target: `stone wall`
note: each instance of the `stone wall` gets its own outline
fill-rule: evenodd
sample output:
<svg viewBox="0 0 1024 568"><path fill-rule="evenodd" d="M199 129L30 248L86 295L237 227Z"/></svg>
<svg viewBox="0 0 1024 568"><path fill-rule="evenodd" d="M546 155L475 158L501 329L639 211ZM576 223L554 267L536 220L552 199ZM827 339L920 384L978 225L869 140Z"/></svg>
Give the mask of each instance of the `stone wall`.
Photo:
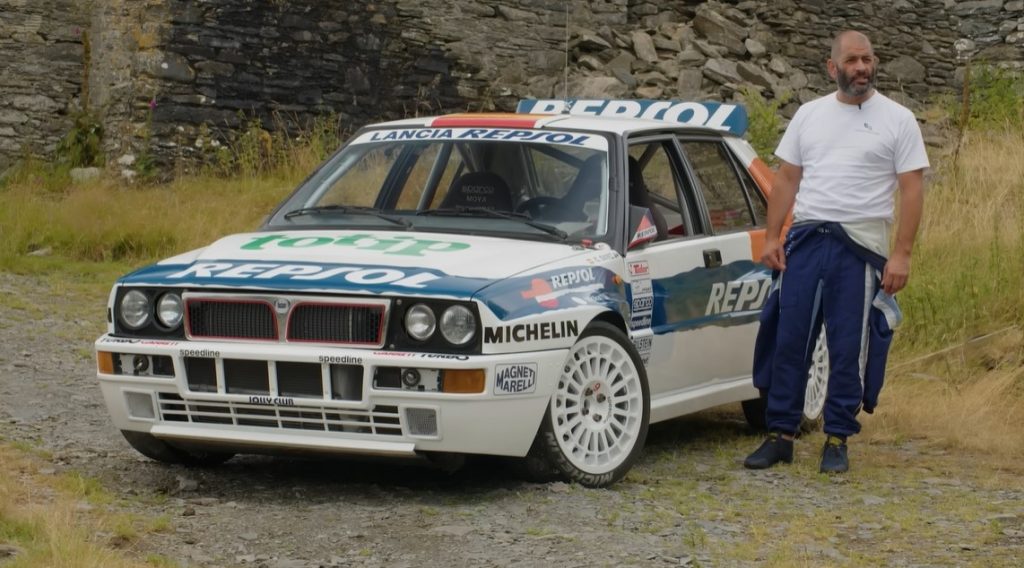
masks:
<svg viewBox="0 0 1024 568"><path fill-rule="evenodd" d="M266 128L296 129L327 113L338 117L342 128L350 130L374 120L466 110L511 110L519 97L575 95L614 97L706 97L732 100L740 88L754 88L769 98L787 92L796 96L789 109L829 87L823 66L832 34L842 28L862 29L870 35L882 60L880 87L912 103L956 86L958 70L967 58L1024 63L1024 0L870 0L865 2L813 0L756 0L723 2L627 0L305 0L0 0L0 57L12 63L0 69L0 167L10 163L25 148L50 154L82 99L104 120L107 155L127 171L143 152L163 164L197 153L195 142L202 127L222 137L256 119ZM83 31L88 32L90 50L83 50ZM566 84L567 37L569 70Z"/></svg>
<svg viewBox="0 0 1024 568"><path fill-rule="evenodd" d="M79 0L0 0L0 170L24 152L51 154L62 136L71 129L73 116L79 108L85 69L83 62L83 34L88 28L88 9Z"/></svg>

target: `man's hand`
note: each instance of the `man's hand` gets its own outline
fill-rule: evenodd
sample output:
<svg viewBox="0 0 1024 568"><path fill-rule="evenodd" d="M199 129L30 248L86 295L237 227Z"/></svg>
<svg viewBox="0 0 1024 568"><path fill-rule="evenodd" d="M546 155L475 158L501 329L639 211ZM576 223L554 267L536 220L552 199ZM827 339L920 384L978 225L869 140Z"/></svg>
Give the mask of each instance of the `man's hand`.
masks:
<svg viewBox="0 0 1024 568"><path fill-rule="evenodd" d="M909 277L911 261L909 255L901 252L894 252L890 257L885 265L881 284L885 292L892 295L903 289L906 285Z"/></svg>
<svg viewBox="0 0 1024 568"><path fill-rule="evenodd" d="M780 165L774 176L771 193L768 200L767 223L764 245L760 261L770 269L782 271L786 269L786 261L781 232L786 218L794 203L802 175L802 167L780 160Z"/></svg>
<svg viewBox="0 0 1024 568"><path fill-rule="evenodd" d="M762 253L761 262L769 268L775 270L784 271L786 267L785 262L785 256L783 244L780 240L776 239L766 240Z"/></svg>

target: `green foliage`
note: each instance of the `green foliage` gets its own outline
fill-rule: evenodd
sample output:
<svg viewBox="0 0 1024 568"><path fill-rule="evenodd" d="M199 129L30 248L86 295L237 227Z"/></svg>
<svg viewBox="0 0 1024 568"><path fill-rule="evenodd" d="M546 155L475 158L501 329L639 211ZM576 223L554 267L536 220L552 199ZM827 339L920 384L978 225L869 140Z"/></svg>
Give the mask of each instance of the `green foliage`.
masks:
<svg viewBox="0 0 1024 568"><path fill-rule="evenodd" d="M778 109L790 101L791 96L787 91L769 102L755 89L746 86L741 92L748 115L749 126L746 134L749 141L761 158L771 165L775 165L776 160L773 153L784 130L783 122Z"/></svg>
<svg viewBox="0 0 1024 568"><path fill-rule="evenodd" d="M93 167L102 166L104 162L104 156L101 145L104 133L103 126L99 118L89 111L81 111L75 115L72 128L59 142L56 149L57 163L73 168L78 167Z"/></svg>
<svg viewBox="0 0 1024 568"><path fill-rule="evenodd" d="M194 144L202 164L201 170L204 174L223 177L238 176L253 178L270 175L285 174L289 176L306 174L342 144L344 133L339 116L331 114L315 117L305 122L279 114L274 114L267 125L261 118L240 113L239 117L244 127L240 130L223 132L211 129L207 124L201 126Z"/></svg>
<svg viewBox="0 0 1024 568"><path fill-rule="evenodd" d="M957 102L958 108L951 110L951 116L959 116L960 129L988 130L1006 128L1019 130L1024 127L1024 75L1020 72L983 63L969 67L969 74L966 78L964 93L967 99L966 114L963 107L963 97Z"/></svg>

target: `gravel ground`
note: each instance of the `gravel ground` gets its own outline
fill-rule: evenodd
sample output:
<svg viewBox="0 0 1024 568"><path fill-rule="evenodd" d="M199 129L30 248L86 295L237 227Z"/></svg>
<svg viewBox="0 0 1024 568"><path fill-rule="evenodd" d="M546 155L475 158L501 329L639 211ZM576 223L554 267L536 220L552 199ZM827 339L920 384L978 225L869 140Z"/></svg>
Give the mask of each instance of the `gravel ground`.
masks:
<svg viewBox="0 0 1024 568"><path fill-rule="evenodd" d="M217 469L195 470L162 465L137 455L110 424L95 381L91 340L102 328L104 297L83 295L50 280L0 273L0 437L33 443L51 452L56 469L95 477L119 499L117 507L145 516L170 518L170 530L146 534L132 546L138 555L159 554L175 565L285 568L351 566L864 566L1018 566L1024 563L1024 486L1018 472L1000 472L972 459L916 442L850 445L854 469L848 476L830 478L816 473L820 434L798 442L797 464L764 472L744 471L740 460L758 441L745 427L737 406L655 426L642 459L625 480L608 490L593 490L563 483L531 484L512 476L504 460L476 459L456 473L447 473L424 462L239 456Z"/></svg>

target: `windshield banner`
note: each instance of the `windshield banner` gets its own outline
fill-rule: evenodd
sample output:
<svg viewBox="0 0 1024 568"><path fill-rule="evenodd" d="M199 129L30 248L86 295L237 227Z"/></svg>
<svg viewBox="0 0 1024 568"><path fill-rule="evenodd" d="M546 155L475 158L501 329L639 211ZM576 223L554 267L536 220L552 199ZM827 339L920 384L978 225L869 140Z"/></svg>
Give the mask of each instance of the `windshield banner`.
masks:
<svg viewBox="0 0 1024 568"><path fill-rule="evenodd" d="M704 127L731 132L739 136L745 132L748 126L748 119L746 109L739 105L714 102L701 102L670 100L648 100L546 99L526 99L519 102L516 113L543 114L567 114L577 116L594 116L651 119Z"/></svg>
<svg viewBox="0 0 1024 568"><path fill-rule="evenodd" d="M475 141L500 141L525 142L575 146L606 151L608 147L607 140L603 137L585 133L544 130L533 130L490 128L407 128L388 130L374 130L364 133L350 143L355 144L400 141L432 141L436 140Z"/></svg>

